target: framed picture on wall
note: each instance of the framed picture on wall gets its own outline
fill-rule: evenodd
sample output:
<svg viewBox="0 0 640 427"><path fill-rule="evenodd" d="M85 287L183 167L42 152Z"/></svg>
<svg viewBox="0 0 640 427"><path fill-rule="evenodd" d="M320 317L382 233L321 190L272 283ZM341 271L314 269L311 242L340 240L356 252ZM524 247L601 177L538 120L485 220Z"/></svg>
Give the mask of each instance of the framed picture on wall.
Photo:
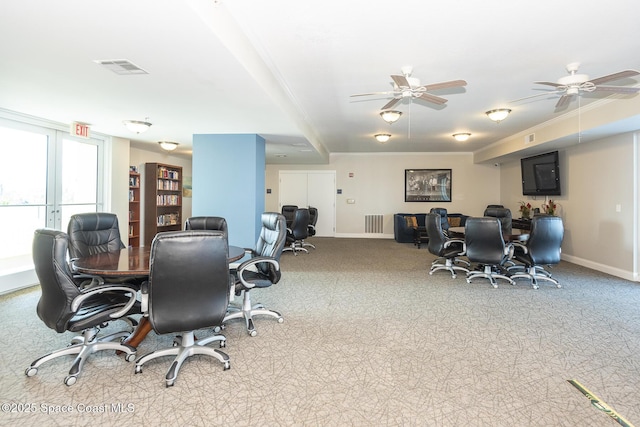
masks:
<svg viewBox="0 0 640 427"><path fill-rule="evenodd" d="M405 169L405 202L451 202L451 191L452 169Z"/></svg>

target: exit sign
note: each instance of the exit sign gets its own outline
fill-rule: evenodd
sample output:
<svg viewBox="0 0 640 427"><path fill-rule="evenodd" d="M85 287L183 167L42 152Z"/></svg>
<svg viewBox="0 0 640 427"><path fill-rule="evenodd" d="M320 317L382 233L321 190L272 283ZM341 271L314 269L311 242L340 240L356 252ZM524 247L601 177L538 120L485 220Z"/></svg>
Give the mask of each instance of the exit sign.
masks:
<svg viewBox="0 0 640 427"><path fill-rule="evenodd" d="M84 123L78 122L72 122L70 127L70 131L71 135L72 135L84 138L90 138L90 130L89 125Z"/></svg>

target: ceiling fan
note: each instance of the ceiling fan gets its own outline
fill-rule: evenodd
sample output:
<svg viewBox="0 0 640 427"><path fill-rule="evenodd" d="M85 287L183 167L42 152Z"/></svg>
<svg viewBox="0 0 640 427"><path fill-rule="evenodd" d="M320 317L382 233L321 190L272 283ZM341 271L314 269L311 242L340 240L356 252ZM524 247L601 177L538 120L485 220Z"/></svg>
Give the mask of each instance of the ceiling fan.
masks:
<svg viewBox="0 0 640 427"><path fill-rule="evenodd" d="M640 72L633 70L626 70L589 80L589 76L585 74L577 74L580 64L578 62L567 64L566 69L569 75L560 78L556 83L545 81L538 81L533 83L552 86L555 90L518 99L512 102L520 101L525 99L552 94L561 94L560 98L557 102L555 107L560 108L564 107L576 97L585 92L601 91L606 92L624 94L632 94L640 92L640 88L620 86L604 86L603 83L622 79L638 75Z"/></svg>
<svg viewBox="0 0 640 427"><path fill-rule="evenodd" d="M411 77L412 67L406 66L401 69L403 75L391 75L393 82L393 90L389 91L366 93L351 95L351 97L378 95L390 95L394 98L380 109L385 110L393 107L403 99L406 98L412 99L417 98L440 105L446 103L447 99L427 93L430 91L448 88L466 86L466 81L462 80L456 80L426 85L420 85L419 79Z"/></svg>

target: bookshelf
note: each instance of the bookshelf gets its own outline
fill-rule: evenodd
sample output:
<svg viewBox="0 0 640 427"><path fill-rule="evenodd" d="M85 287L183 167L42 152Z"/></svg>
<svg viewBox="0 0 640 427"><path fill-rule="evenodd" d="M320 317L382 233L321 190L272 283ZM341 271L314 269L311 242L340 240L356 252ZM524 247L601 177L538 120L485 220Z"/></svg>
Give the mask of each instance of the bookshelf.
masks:
<svg viewBox="0 0 640 427"><path fill-rule="evenodd" d="M129 207L128 230L128 245L134 247L140 247L141 220L140 213L141 194L140 181L140 174L135 169L135 167L130 167L129 176Z"/></svg>
<svg viewBox="0 0 640 427"><path fill-rule="evenodd" d="M144 219L144 236L145 246L149 247L156 234L160 232L171 231L178 231L182 229L182 167L158 163L145 163L145 187L144 204L145 208Z"/></svg>

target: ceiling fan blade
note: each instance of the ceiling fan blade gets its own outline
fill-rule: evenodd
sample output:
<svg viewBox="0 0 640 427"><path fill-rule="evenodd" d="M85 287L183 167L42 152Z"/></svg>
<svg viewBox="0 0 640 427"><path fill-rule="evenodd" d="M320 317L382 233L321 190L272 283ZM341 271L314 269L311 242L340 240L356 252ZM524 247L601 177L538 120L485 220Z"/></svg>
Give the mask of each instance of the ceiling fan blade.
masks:
<svg viewBox="0 0 640 427"><path fill-rule="evenodd" d="M394 98L382 107L381 110L385 110L393 107L402 99L400 98Z"/></svg>
<svg viewBox="0 0 640 427"><path fill-rule="evenodd" d="M619 93L626 94L631 94L640 92L640 88L632 87L610 86L604 86L598 85L600 86L596 86L595 91L603 91Z"/></svg>
<svg viewBox="0 0 640 427"><path fill-rule="evenodd" d="M385 92L375 92L358 94L350 95L350 97L368 96L377 95L390 95L396 93L392 91L387 91Z"/></svg>
<svg viewBox="0 0 640 427"><path fill-rule="evenodd" d="M625 70L620 72L611 74L594 79L590 80L590 82L597 86L598 85L610 81L617 80L629 77L632 77L640 74L640 72L633 70Z"/></svg>
<svg viewBox="0 0 640 427"><path fill-rule="evenodd" d="M537 81L533 83L535 84L539 84L551 86L556 87L561 87L565 85L563 85L558 83L543 81Z"/></svg>
<svg viewBox="0 0 640 427"><path fill-rule="evenodd" d="M552 95L564 92L564 90L558 90L554 91L549 91L542 93L537 94L528 96L510 101L509 102L509 103L513 103L524 100L547 95Z"/></svg>
<svg viewBox="0 0 640 427"><path fill-rule="evenodd" d="M419 95L415 97L440 105L445 104L448 100L437 96L426 93L422 93Z"/></svg>
<svg viewBox="0 0 640 427"><path fill-rule="evenodd" d="M395 83L398 87L405 87L409 88L411 87L406 77L402 75L391 75L391 77Z"/></svg>
<svg viewBox="0 0 640 427"><path fill-rule="evenodd" d="M450 81L438 83L426 85L422 86L428 91L455 87L466 86L467 82L463 80L453 80L451 81Z"/></svg>
<svg viewBox="0 0 640 427"><path fill-rule="evenodd" d="M556 109L561 108L567 105L572 99L573 95L565 94L563 95L562 95L558 101L555 106Z"/></svg>

